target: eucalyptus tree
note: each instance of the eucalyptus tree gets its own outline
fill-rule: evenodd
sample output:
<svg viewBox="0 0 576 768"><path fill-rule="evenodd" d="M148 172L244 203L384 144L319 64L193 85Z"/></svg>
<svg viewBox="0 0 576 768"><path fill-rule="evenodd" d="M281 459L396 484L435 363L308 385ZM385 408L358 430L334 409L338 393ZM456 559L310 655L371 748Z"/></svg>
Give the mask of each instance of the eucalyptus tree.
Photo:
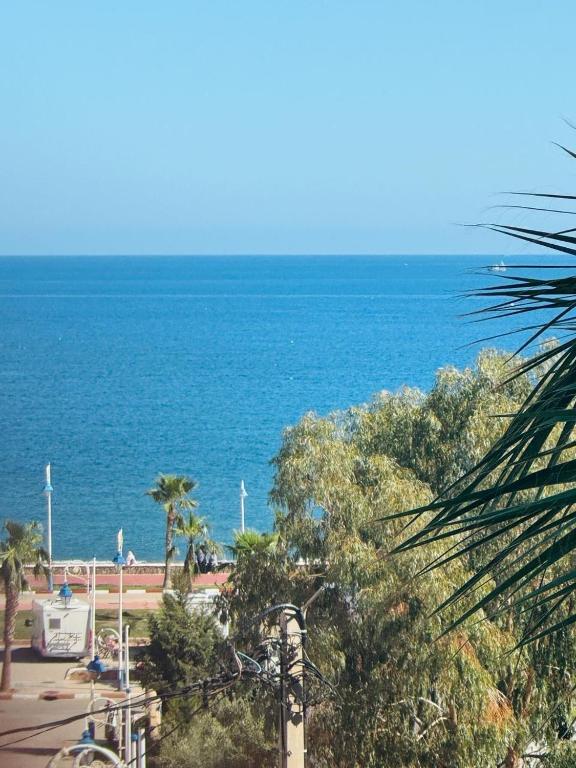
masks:
<svg viewBox="0 0 576 768"><path fill-rule="evenodd" d="M441 594L447 594L454 571L440 578L417 582L412 579L424 562L422 558L387 559L384 554L401 527L395 523L377 524L378 514L424 503L432 498L430 487L419 479L414 471L382 453L367 453L360 444L367 433L365 420L376 412L338 414L324 419L308 414L294 427L286 431L282 448L274 461L276 469L273 498L281 507L276 526L293 562L301 555L307 562L292 585L293 603L317 596L307 613L310 657L338 687L338 699L327 698L312 710L309 726L309 749L317 766L437 766L458 764L466 750L477 752L477 761L461 764L484 766L497 755L498 727L487 719L473 739L468 731L492 697L498 700L496 679L481 658L495 641L484 627L466 635L470 653L460 659L460 668L448 663L459 643L429 646L437 626L430 626L426 615ZM265 589L269 579L260 579Z"/></svg>
<svg viewBox="0 0 576 768"><path fill-rule="evenodd" d="M272 631L249 620L273 604L288 602L307 607L308 655L337 689L335 696L327 689L309 707L309 757L315 768L362 766L366 768L490 768L514 766L513 759L527 751L532 729L551 742L557 735L559 707L567 693L556 684L565 677L561 662L573 647L542 648L542 659L525 654L513 665L504 652L519 640L517 626L503 621L464 622L455 633L440 637L458 615L455 605L431 619L430 615L477 566L475 562L454 559L437 572L424 572L429 561L443 556L442 541L389 558L388 551L405 536L403 511L426 506L462 467L471 466L489 443L500 436L506 426L491 416L494 411L510 412L519 406L531 382L521 377L498 389L495 384L508 368L505 354L485 351L471 370L442 369L430 394L407 388L395 394L381 393L370 403L322 418L310 413L285 432L280 450L273 462L275 473L272 498L278 509L274 533L237 533L233 547L237 562L219 605L230 618L239 647L254 648ZM260 716L274 711L274 692L262 691L257 699L246 699L257 742L274 745L273 718ZM223 731L208 715L179 734L178 744L197 744ZM247 765L232 758L238 737L229 730L227 765ZM426 523L425 516L411 524L415 533ZM472 597L463 597L465 608L472 606Z"/></svg>
<svg viewBox="0 0 576 768"><path fill-rule="evenodd" d="M514 413L533 387L533 368L517 372L507 354L484 350L470 370L441 369L429 394L406 388L395 394L381 393L369 404L323 418L308 413L297 425L285 431L282 446L273 463L276 469L272 497L281 510L276 525L285 552L308 561L291 585L295 601L319 594L309 611L309 653L325 673L338 681L341 702L328 700L315 708L310 721L310 749L317 765L348 765L351 753L362 766L514 766L529 751L532 732L553 751L571 718L573 693L569 678L576 666L576 646L569 637L550 638L513 662L504 654L520 641L528 617L519 610L512 622L498 615L478 623L466 618L453 634L444 634L459 617L458 606L448 602L455 586L474 576L494 554L474 549L467 558L445 558L442 537L390 558L387 553L411 534L417 537L428 521L426 512L406 526L405 511L428 508L438 492L448 493L452 479L473 468L485 450L505 433L506 422L494 418L494 413ZM473 607L474 595L462 595L462 611ZM489 591L489 585L475 582L479 598ZM432 572L428 565L443 560L443 567ZM444 612L430 616L441 603L448 603Z"/></svg>
<svg viewBox="0 0 576 768"><path fill-rule="evenodd" d="M18 608L21 591L27 587L27 582L25 576L25 565L33 564L35 575L43 574L47 576L48 571L47 567L48 557L46 552L42 547L42 534L40 526L35 522L23 524L10 520L5 520L3 528L3 536L0 542L0 570L2 577L5 595L4 656L0 686L0 690L7 691L11 689L11 672L12 652Z"/></svg>
<svg viewBox="0 0 576 768"><path fill-rule="evenodd" d="M189 477L166 474L160 474L156 480L156 485L145 493L161 506L166 514L165 551L165 571L163 585L164 590L169 588L171 583L170 574L170 563L174 556L175 552L174 538L178 527L184 523L184 512L197 507L197 501L191 498L190 494L196 487L196 482Z"/></svg>

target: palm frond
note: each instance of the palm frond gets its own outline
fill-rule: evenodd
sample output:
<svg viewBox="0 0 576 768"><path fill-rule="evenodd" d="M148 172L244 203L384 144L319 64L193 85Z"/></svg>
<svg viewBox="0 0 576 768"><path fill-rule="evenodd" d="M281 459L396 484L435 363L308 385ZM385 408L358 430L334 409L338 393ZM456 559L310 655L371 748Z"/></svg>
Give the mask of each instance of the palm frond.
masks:
<svg viewBox="0 0 576 768"><path fill-rule="evenodd" d="M545 313L543 318L531 326L528 339L521 346L519 352L550 334L562 337L562 343L553 348L544 348L531 358L522 360L513 376L528 374L534 378L534 389L518 412L512 415L503 435L474 468L431 504L405 514L420 518L421 526L398 545L394 551L405 551L434 542L450 543L443 557L438 558L424 570L438 568L453 560L501 543L498 553L494 556L448 598L439 610L466 599L466 605L452 626L456 626L477 612L506 600L513 594L521 594L517 605L527 602L534 608L546 607L544 614L547 619L576 588L576 434L576 274L554 276L550 271L555 266L547 264L532 268L537 276L502 275L498 283L476 291L475 295L491 301L491 306L477 311L480 318L509 317L536 312ZM542 229L490 224L489 229L556 251L576 256L576 237L573 229L547 231ZM522 643L568 626L576 621L576 615L568 614L551 626L533 626ZM576 201L576 196L535 194L534 196ZM481 586L480 597L470 600ZM538 268L547 270L538 277Z"/></svg>

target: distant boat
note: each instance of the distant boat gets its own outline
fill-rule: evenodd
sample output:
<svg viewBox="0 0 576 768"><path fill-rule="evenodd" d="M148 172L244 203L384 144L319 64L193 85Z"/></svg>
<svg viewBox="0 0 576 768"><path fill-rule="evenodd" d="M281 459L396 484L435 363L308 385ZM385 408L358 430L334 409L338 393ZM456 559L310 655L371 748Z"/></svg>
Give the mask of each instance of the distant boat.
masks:
<svg viewBox="0 0 576 768"><path fill-rule="evenodd" d="M505 272L507 268L504 262L500 260L500 262L489 267L489 270L493 272Z"/></svg>

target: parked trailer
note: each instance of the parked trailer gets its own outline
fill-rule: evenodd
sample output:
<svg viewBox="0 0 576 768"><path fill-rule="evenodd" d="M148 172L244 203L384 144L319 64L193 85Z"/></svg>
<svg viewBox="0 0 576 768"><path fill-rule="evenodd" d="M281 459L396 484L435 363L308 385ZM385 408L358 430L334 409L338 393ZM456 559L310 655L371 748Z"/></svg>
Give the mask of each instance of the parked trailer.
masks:
<svg viewBox="0 0 576 768"><path fill-rule="evenodd" d="M59 597L55 599L41 600L34 600L32 606L33 617L32 624L32 648L44 657L78 658L90 655L91 643L91 608L89 604L77 598L64 599Z"/></svg>

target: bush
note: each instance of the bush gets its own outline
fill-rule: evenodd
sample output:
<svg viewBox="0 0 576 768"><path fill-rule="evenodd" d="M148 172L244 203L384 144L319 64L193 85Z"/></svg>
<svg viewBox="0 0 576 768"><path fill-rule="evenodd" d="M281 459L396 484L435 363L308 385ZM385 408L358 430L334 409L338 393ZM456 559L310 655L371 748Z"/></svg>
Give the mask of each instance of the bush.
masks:
<svg viewBox="0 0 576 768"><path fill-rule="evenodd" d="M278 760L278 751L272 739L267 738L263 716L258 713L258 702L252 703L243 698L226 698L211 706L210 710L199 713L187 724L185 731L175 734L162 743L158 764L164 768L275 768Z"/></svg>

